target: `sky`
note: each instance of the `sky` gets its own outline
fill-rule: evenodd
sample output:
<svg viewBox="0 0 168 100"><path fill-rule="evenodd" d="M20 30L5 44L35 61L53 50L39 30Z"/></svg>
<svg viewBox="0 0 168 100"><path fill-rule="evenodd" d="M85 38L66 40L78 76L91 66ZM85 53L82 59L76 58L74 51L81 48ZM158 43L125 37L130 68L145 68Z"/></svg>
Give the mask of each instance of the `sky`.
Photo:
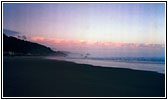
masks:
<svg viewBox="0 0 168 100"><path fill-rule="evenodd" d="M102 55L106 52L114 52L109 55L113 55L119 52L117 55L122 54L122 55L126 54L127 57L131 52L135 52L133 56L136 54L140 56L144 56L149 54L149 56L157 56L161 55L164 56L165 32L165 3L3 3L3 29L18 32L17 36L18 35L22 35L26 36L29 41L31 41L46 45L54 49L59 50L65 50L79 52L77 51L98 52L105 52Z"/></svg>

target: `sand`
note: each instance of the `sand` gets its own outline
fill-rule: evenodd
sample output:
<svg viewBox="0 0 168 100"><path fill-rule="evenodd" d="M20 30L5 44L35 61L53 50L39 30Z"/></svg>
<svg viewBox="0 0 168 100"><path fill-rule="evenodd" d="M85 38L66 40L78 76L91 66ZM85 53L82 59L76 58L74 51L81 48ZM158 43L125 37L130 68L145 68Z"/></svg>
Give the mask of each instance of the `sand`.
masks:
<svg viewBox="0 0 168 100"><path fill-rule="evenodd" d="M108 68L83 64L77 64L70 62L45 59L41 57L3 57L3 97L165 97L165 75L155 72L134 70L121 68Z"/></svg>

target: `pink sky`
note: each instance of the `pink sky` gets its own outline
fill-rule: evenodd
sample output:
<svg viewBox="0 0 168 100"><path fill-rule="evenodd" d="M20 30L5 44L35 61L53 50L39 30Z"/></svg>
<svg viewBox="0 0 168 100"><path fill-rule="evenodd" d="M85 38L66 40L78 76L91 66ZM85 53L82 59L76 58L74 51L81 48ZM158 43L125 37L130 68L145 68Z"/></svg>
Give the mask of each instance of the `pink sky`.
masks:
<svg viewBox="0 0 168 100"><path fill-rule="evenodd" d="M30 41L33 41L45 44L59 45L64 47L65 48L64 46L68 46L67 47L67 49L69 45L71 49L72 48L76 46L79 47L85 47L92 48L90 47L94 48L92 47L99 48L115 48L113 47L118 48L125 48L127 47L129 48L132 47L130 48L134 47L132 48L138 47L136 48L145 47L150 47L154 48L163 47L164 49L165 45L163 44L158 44L142 43L135 43L119 42L110 42L106 41L108 42L93 41L77 40L68 40L62 39L52 38L36 37L32 37L31 36Z"/></svg>
<svg viewBox="0 0 168 100"><path fill-rule="evenodd" d="M75 40L69 40L53 38L37 37L31 37L27 39L30 41L31 41L46 45L46 46L53 47L52 49L57 50L61 50L74 52L81 53L86 53L88 52L96 56L104 55L108 56L110 54L116 55L117 56L124 53L128 55L135 56L135 55L142 56L164 56L164 51L165 45L163 44L159 44L141 43L135 43L117 42L109 42L93 41Z"/></svg>

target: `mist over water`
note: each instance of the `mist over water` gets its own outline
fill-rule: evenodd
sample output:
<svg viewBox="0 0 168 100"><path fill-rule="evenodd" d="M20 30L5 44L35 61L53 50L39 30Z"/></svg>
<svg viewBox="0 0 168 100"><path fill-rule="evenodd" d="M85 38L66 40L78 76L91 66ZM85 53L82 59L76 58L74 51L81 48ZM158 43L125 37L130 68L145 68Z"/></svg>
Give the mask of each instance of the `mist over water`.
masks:
<svg viewBox="0 0 168 100"><path fill-rule="evenodd" d="M96 66L108 67L125 68L140 70L153 71L161 73L165 73L165 52L164 48L157 48L159 49L154 49L146 50L148 49L140 50L130 49L130 52L127 48L127 51L126 49L122 51L120 50L116 51L118 50L94 50L76 51L73 53L69 53L67 57L57 58L59 57L48 57L46 58L53 59L68 61L83 64L88 64Z"/></svg>
<svg viewBox="0 0 168 100"><path fill-rule="evenodd" d="M101 57L103 56L99 57L94 57L90 56L86 57L85 55L76 54L72 54L67 57L47 57L47 59L53 59L67 61L73 62L81 64L88 64L96 66L106 67L119 68L126 68L138 70L153 71L160 73L165 73L165 57Z"/></svg>

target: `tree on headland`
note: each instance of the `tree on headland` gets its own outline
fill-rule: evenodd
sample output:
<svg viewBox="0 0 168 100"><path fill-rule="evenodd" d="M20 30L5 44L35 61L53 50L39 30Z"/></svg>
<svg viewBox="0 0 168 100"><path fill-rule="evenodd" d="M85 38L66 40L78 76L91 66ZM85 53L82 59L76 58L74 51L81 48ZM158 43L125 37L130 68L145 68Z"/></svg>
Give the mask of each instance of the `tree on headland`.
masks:
<svg viewBox="0 0 168 100"><path fill-rule="evenodd" d="M59 51L54 51L50 48L40 44L28 41L26 41L26 37L21 37L25 39L24 40L20 39L10 36L8 37L7 35L3 34L3 54L7 56L10 55L18 55L23 56L21 55L26 55L31 56L29 55L38 56L47 56L45 55L49 56L47 55L58 56L66 56L67 54L63 52Z"/></svg>

